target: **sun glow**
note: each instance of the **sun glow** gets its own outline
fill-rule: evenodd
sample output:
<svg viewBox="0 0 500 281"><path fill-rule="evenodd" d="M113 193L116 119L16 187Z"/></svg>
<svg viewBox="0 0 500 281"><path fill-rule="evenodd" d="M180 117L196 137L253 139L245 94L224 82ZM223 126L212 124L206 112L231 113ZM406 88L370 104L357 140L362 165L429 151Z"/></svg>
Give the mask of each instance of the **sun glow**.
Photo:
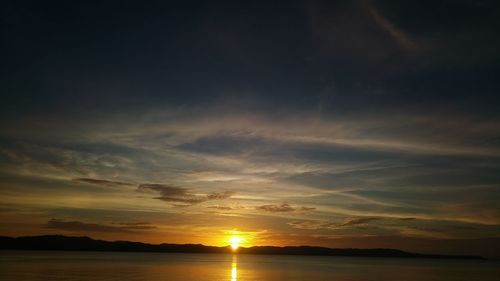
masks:
<svg viewBox="0 0 500 281"><path fill-rule="evenodd" d="M236 251L240 246L240 245L243 241L244 240L240 237L236 236L233 236L229 239L230 245L233 251Z"/></svg>

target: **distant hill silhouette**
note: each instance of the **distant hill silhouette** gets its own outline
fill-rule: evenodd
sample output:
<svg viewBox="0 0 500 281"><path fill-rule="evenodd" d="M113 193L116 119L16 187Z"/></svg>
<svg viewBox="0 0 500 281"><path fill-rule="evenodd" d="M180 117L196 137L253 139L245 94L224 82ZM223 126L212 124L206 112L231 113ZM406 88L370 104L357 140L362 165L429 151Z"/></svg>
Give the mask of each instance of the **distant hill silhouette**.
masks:
<svg viewBox="0 0 500 281"><path fill-rule="evenodd" d="M230 246L222 247L207 246L199 244L150 244L138 242L122 241L111 241L97 240L87 237L74 237L59 235L43 235L45 236L10 237L0 236L0 249L5 250L52 250L75 251L103 251L126 252L154 252L177 253L227 253L231 252ZM446 255L424 254L412 253L394 249L353 249L349 248L341 249L328 248L324 247L298 246L277 247L273 246L256 246L247 248L240 247L237 253L246 254L296 255L346 256L361 257L380 257L403 258L466 259L485 259L479 256L465 255Z"/></svg>

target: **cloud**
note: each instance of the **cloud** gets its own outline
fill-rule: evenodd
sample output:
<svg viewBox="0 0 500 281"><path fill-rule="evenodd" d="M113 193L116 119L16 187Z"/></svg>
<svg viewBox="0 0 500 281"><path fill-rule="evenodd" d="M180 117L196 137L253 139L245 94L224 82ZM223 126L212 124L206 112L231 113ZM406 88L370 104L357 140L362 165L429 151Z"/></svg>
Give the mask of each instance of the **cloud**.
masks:
<svg viewBox="0 0 500 281"><path fill-rule="evenodd" d="M267 204L269 205L261 205L256 207L257 210L259 210L276 213L279 212L284 212L303 211L303 212L312 211L316 209L317 208L311 207L305 207L303 206L299 208L293 207L290 205L286 203L279 205Z"/></svg>
<svg viewBox="0 0 500 281"><path fill-rule="evenodd" d="M403 236L420 237L425 237L437 239L449 239L456 238L448 231L449 230L432 227L410 226L408 226L401 229L399 234Z"/></svg>
<svg viewBox="0 0 500 281"><path fill-rule="evenodd" d="M122 225L118 226L109 225L92 223L87 223L79 221L66 221L55 219L50 219L45 226L46 228L63 230L67 231L86 232L114 232L127 233L134 232L140 230L146 230L155 229L156 227L152 225L147 223L135 224L122 223Z"/></svg>
<svg viewBox="0 0 500 281"><path fill-rule="evenodd" d="M339 226L339 227L343 227L350 226L366 224L373 221L378 220L380 220L380 218L374 217L366 217L368 218L364 218L352 219L348 220L340 225Z"/></svg>
<svg viewBox="0 0 500 281"><path fill-rule="evenodd" d="M244 207L242 206L237 205L235 206L217 205L214 205L212 206L208 206L207 208L211 209L215 209L224 211L237 210L244 209Z"/></svg>
<svg viewBox="0 0 500 281"><path fill-rule="evenodd" d="M228 191L220 192L216 192L210 193L204 196L191 193L187 189L179 187L163 184L139 184L137 191L144 191L151 190L160 193L160 196L155 198L163 201L177 203L182 203L190 205L198 204L204 202L212 200L221 200L225 199L230 198L233 192Z"/></svg>
<svg viewBox="0 0 500 281"><path fill-rule="evenodd" d="M157 227L148 222L121 222L115 224L120 225L130 229L135 229L139 230L144 229L144 230L149 229L156 229Z"/></svg>
<svg viewBox="0 0 500 281"><path fill-rule="evenodd" d="M372 217L365 218L348 219L342 223L338 223L330 221L309 220L293 221L286 223L296 229L316 230L321 229L336 229L358 225L364 225L369 223L373 221L379 220L382 218Z"/></svg>
<svg viewBox="0 0 500 281"><path fill-rule="evenodd" d="M324 228L329 225L331 225L331 222L320 221L306 220L304 221L293 221L286 223L296 229L312 230L316 230Z"/></svg>
<svg viewBox="0 0 500 281"><path fill-rule="evenodd" d="M229 191L224 191L226 192L214 192L207 195L207 200L219 200L226 199L232 196L233 192Z"/></svg>
<svg viewBox="0 0 500 281"><path fill-rule="evenodd" d="M291 207L289 204L283 203L285 204L277 205L265 205L257 206L256 208L257 210L261 210L269 212L291 212L295 211L295 208Z"/></svg>
<svg viewBox="0 0 500 281"><path fill-rule="evenodd" d="M368 10L371 15L380 28L381 28L391 35L401 47L407 50L418 50L416 43L405 33L401 30L394 24L381 14L376 8L372 6L368 6ZM364 2L367 3L369 2Z"/></svg>
<svg viewBox="0 0 500 281"><path fill-rule="evenodd" d="M134 184L124 182L114 181L100 179L88 178L74 178L73 181L86 183L95 185L99 185L109 187L129 186L131 186Z"/></svg>
<svg viewBox="0 0 500 281"><path fill-rule="evenodd" d="M150 190L157 191L161 195L155 199L157 199L168 202L182 203L191 204L197 204L206 201L207 199L206 197L198 196L188 192L186 189L162 184L142 184L138 186L138 190L141 191Z"/></svg>
<svg viewBox="0 0 500 281"><path fill-rule="evenodd" d="M234 210L236 209L230 206L221 206L215 205L217 206L209 206L206 208L221 210Z"/></svg>

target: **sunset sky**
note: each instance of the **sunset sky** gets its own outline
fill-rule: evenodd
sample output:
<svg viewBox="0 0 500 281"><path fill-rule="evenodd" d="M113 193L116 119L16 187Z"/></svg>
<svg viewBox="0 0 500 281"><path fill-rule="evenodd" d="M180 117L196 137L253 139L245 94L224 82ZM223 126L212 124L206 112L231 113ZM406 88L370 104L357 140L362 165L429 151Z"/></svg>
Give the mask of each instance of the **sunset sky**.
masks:
<svg viewBox="0 0 500 281"><path fill-rule="evenodd" d="M385 247L424 252L499 255L500 242L500 8L497 1L110 1L15 1L1 3L0 154L0 235L66 234L112 240L229 245L228 239L235 235L244 238L242 245L318 245L332 247Z"/></svg>

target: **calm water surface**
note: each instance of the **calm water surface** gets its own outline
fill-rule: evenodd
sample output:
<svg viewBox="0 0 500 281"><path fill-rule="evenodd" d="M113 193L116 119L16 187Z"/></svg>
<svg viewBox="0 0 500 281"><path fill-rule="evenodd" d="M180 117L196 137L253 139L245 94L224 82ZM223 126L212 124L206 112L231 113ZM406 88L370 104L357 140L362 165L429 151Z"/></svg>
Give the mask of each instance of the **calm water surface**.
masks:
<svg viewBox="0 0 500 281"><path fill-rule="evenodd" d="M147 280L192 281L221 281L285 280L289 281L298 280L370 281L374 280L393 281L459 280L475 281L500 280L500 263L493 261L475 261L400 259L358 258L336 257L296 256L246 255L204 254L133 253L89 252L13 251L0 251L0 281L10 281L53 280L57 281L92 280L98 281L111 280L130 281Z"/></svg>

